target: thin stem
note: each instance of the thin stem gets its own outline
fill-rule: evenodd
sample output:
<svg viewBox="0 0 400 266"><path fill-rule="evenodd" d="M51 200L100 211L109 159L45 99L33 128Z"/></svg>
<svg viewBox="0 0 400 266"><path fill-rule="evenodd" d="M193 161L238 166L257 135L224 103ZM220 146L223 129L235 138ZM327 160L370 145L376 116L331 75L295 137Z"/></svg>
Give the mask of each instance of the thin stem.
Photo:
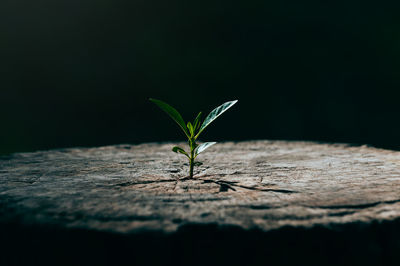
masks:
<svg viewBox="0 0 400 266"><path fill-rule="evenodd" d="M196 147L196 144L194 139L192 138L189 139L190 152L189 163L190 167L189 172L189 178L193 178L194 162L195 158L194 151Z"/></svg>
<svg viewBox="0 0 400 266"><path fill-rule="evenodd" d="M194 163L194 159L192 158L190 158L190 164L189 177L192 178L193 178L193 173Z"/></svg>

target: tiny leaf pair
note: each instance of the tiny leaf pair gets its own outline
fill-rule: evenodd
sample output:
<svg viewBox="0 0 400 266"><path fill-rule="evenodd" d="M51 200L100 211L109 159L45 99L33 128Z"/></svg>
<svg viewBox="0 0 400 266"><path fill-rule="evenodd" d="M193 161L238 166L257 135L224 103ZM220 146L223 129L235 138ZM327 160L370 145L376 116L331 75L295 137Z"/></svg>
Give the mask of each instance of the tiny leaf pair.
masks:
<svg viewBox="0 0 400 266"><path fill-rule="evenodd" d="M186 125L184 120L180 114L176 109L164 102L160 100L149 98L154 103L169 115L180 127L188 138L188 142L190 150L190 153L186 152L183 148L176 146L172 148L172 151L178 153L185 155L189 160L189 178L193 178L193 170L194 166L198 166L202 164L201 162L195 162L196 157L202 152L216 143L217 142L206 142L199 145L196 142L197 139L207 126L237 102L237 100L227 102L216 108L212 111L209 114L204 120L201 124L201 117L202 113L200 112L195 119L193 123L189 122Z"/></svg>

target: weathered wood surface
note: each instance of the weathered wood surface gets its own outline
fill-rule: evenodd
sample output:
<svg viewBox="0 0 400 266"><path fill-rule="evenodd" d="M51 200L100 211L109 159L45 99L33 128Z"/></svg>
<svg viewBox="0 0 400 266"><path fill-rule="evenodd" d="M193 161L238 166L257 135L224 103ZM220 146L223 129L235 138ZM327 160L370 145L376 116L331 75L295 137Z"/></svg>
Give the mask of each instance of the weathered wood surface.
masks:
<svg viewBox="0 0 400 266"><path fill-rule="evenodd" d="M188 167L184 157L171 152L172 143L162 144L120 145L95 148L78 148L15 154L0 160L0 222L17 221L22 224L37 225L55 224L67 228L79 228L122 233L133 233L144 230L174 232L181 226L193 223L202 224L234 225L244 229L258 229L264 231L290 226L308 228L318 225L329 228L355 222L360 224L393 220L400 217L400 153L363 146L358 147L300 142L265 141L219 143L197 158L205 164L195 170L195 180L179 180L187 176Z"/></svg>

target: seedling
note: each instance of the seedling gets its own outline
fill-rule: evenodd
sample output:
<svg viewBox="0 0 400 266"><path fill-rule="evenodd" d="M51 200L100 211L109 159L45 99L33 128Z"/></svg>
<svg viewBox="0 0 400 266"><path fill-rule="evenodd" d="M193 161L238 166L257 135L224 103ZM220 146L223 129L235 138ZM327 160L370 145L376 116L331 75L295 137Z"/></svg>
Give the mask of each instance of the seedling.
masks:
<svg viewBox="0 0 400 266"><path fill-rule="evenodd" d="M199 166L203 164L200 162L195 162L196 157L202 152L216 143L217 142L207 142L200 144L200 145L196 143L197 139L207 126L223 113L235 104L237 100L227 102L221 105L210 112L208 116L204 120L201 124L201 118L202 112L199 113L193 122L194 123L188 122L186 125L183 119L179 112L174 108L163 101L150 98L149 100L153 102L169 115L180 127L188 138L188 143L190 150L189 154L183 148L176 146L172 148L173 152L181 154L185 156L189 159L189 178L193 178L193 172L194 166Z"/></svg>

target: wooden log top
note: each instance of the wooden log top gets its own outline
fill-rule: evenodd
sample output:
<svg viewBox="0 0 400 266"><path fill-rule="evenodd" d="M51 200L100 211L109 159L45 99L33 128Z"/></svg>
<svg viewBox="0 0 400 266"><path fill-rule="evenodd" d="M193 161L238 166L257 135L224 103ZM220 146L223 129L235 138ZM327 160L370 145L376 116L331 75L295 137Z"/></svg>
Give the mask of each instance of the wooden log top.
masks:
<svg viewBox="0 0 400 266"><path fill-rule="evenodd" d="M355 147L342 144L321 144L308 142L261 141L219 143L197 157L205 164L195 169L195 180L186 179L188 167L185 157L174 153L170 149L177 143L106 146L97 148L77 148L14 154L0 159L0 222L16 221L31 225L45 225L50 224L68 228L80 228L122 233L150 231L175 232L180 226L194 223L199 224L235 225L246 230L255 228L266 231L286 226L305 227L322 226L332 228L348 223L393 220L400 217L400 152L391 151L363 146Z"/></svg>

